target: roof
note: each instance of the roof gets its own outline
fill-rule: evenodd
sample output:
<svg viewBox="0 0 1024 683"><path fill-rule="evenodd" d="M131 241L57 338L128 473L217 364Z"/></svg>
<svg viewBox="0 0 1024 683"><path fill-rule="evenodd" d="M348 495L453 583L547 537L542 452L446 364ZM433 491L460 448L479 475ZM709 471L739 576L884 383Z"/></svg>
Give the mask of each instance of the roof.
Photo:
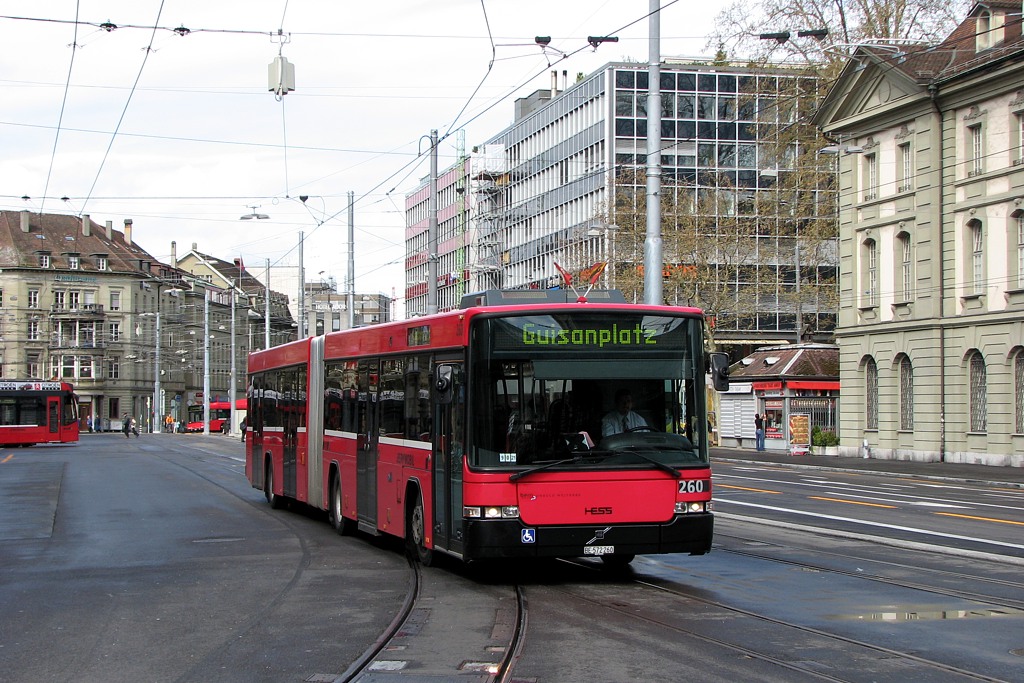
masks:
<svg viewBox="0 0 1024 683"><path fill-rule="evenodd" d="M863 107L865 102L850 103L846 101L860 83L866 88L879 80L889 81L901 96L915 95L928 96L934 89L976 73L1024 59L1024 37L1022 33L1021 3L1017 1L994 0L989 2L975 4L966 17L942 42L932 45L910 45L881 41L859 45L851 56L832 89L823 101L815 118L816 123L829 131L829 123L854 113L839 110ZM996 45L979 50L979 17L985 12L1003 13L1004 24L990 30ZM901 99L893 96L889 101Z"/></svg>
<svg viewBox="0 0 1024 683"><path fill-rule="evenodd" d="M240 291L247 295L257 295L262 296L266 288L257 278L247 271L241 258L230 262L194 249L178 260L179 264L191 256L199 260L221 277L225 283L234 283ZM288 298L284 294L271 289L271 299Z"/></svg>
<svg viewBox="0 0 1024 683"><path fill-rule="evenodd" d="M784 346L762 347L729 368L730 381L750 381L770 379L798 379L839 380L839 346L824 344L797 344Z"/></svg>
<svg viewBox="0 0 1024 683"><path fill-rule="evenodd" d="M118 272L147 276L173 273L174 268L162 263L134 242L130 244L126 241L124 232L112 229L108 238L106 227L97 224L87 217L57 214L43 214L15 211L0 211L0 268L39 268L38 256L42 252L49 253L51 267L59 269L69 268L69 256L76 255L81 257L77 270L98 272L95 256L105 256L107 260L107 272ZM22 231L22 214L28 216L29 232ZM83 221L88 221L89 235L83 230Z"/></svg>

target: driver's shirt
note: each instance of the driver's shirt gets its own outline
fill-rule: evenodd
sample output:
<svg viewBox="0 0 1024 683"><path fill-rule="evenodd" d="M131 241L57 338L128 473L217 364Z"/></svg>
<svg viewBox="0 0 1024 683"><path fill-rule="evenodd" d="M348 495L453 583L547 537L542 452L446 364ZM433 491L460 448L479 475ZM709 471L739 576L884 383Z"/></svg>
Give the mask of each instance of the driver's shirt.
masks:
<svg viewBox="0 0 1024 683"><path fill-rule="evenodd" d="M648 426L644 418L634 411L629 411L624 415L617 410L607 414L602 420L602 436L608 436L624 432L635 428Z"/></svg>

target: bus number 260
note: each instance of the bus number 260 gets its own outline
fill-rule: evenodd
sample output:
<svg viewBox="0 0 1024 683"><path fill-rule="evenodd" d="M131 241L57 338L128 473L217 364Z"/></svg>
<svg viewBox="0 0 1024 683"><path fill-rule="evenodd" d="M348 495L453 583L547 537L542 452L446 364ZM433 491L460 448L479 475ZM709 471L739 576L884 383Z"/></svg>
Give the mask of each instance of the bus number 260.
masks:
<svg viewBox="0 0 1024 683"><path fill-rule="evenodd" d="M710 490L710 480L700 479L702 480L684 480L679 482L679 487L678 492L690 494L697 493L704 493Z"/></svg>

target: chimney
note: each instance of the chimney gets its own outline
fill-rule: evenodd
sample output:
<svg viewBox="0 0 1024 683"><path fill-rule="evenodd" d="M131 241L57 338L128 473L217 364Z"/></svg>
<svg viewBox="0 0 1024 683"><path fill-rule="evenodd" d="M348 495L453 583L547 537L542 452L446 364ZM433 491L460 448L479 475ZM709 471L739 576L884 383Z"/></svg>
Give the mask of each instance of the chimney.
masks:
<svg viewBox="0 0 1024 683"><path fill-rule="evenodd" d="M176 241L172 240L171 245L171 265L176 268L177 264Z"/></svg>
<svg viewBox="0 0 1024 683"><path fill-rule="evenodd" d="M197 242L193 242L192 245L192 251L195 252L197 251Z"/></svg>
<svg viewBox="0 0 1024 683"><path fill-rule="evenodd" d="M132 245L132 230L133 220L127 217L124 221L124 239L126 244L130 246Z"/></svg>
<svg viewBox="0 0 1024 683"><path fill-rule="evenodd" d="M108 241L113 241L113 229L111 220L107 220L105 223L106 232L106 236Z"/></svg>
<svg viewBox="0 0 1024 683"><path fill-rule="evenodd" d="M562 75L563 91L568 88L567 79L567 70L562 70Z"/></svg>
<svg viewBox="0 0 1024 683"><path fill-rule="evenodd" d="M22 210L20 213L20 223L21 231L25 233L30 232L30 211L26 210Z"/></svg>
<svg viewBox="0 0 1024 683"><path fill-rule="evenodd" d="M82 233L84 237L91 237L91 220L90 215L84 214L82 217Z"/></svg>
<svg viewBox="0 0 1024 683"><path fill-rule="evenodd" d="M551 70L551 98L555 98L558 93L558 77L557 70Z"/></svg>

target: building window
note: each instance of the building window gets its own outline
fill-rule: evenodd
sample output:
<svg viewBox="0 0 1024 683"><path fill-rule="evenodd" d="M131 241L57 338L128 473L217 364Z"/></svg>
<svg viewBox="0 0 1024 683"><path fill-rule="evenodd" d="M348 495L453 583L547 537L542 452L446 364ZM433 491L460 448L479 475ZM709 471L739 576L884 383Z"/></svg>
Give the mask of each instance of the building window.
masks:
<svg viewBox="0 0 1024 683"><path fill-rule="evenodd" d="M1014 165L1024 164L1024 112L1018 112L1015 116L1016 143L1013 161Z"/></svg>
<svg viewBox="0 0 1024 683"><path fill-rule="evenodd" d="M103 256L96 257L96 266L99 271L106 271L108 263L107 257Z"/></svg>
<svg viewBox="0 0 1024 683"><path fill-rule="evenodd" d="M36 341L40 339L40 326L38 321L33 320L28 322L27 336L29 341Z"/></svg>
<svg viewBox="0 0 1024 683"><path fill-rule="evenodd" d="M970 355L969 368L970 406L970 431L980 433L987 431L987 372L984 359L980 352L976 351Z"/></svg>
<svg viewBox="0 0 1024 683"><path fill-rule="evenodd" d="M78 255L69 255L68 260L68 268L74 270L78 270L80 266L80 259Z"/></svg>
<svg viewBox="0 0 1024 683"><path fill-rule="evenodd" d="M112 342L116 342L120 340L120 322L110 322L109 325L109 340Z"/></svg>
<svg viewBox="0 0 1024 683"><path fill-rule="evenodd" d="M913 189L914 185L914 167L911 143L907 142L898 146L898 158L900 183L898 187L898 192L907 192Z"/></svg>
<svg viewBox="0 0 1024 683"><path fill-rule="evenodd" d="M121 309L121 292L117 291L110 291L110 305L109 307L111 311L117 311Z"/></svg>
<svg viewBox="0 0 1024 683"><path fill-rule="evenodd" d="M900 429L906 431L911 431L914 427L914 395L913 368L909 357L903 356L900 362L899 368L900 378Z"/></svg>
<svg viewBox="0 0 1024 683"><path fill-rule="evenodd" d="M969 158L968 161L968 177L979 175L984 172L984 157L983 144L982 125L979 123L968 127Z"/></svg>
<svg viewBox="0 0 1024 683"><path fill-rule="evenodd" d="M41 370L40 356L37 354L27 354L27 363L28 377L32 379L40 379L42 375Z"/></svg>
<svg viewBox="0 0 1024 683"><path fill-rule="evenodd" d="M866 307L874 307L878 305L878 250L877 243L872 239L867 239L863 244L863 272L864 286L863 288L864 296L862 305Z"/></svg>
<svg viewBox="0 0 1024 683"><path fill-rule="evenodd" d="M972 293L979 294L984 293L984 233L981 221L973 218L968 224L971 248L970 263L970 277L971 281L970 285Z"/></svg>
<svg viewBox="0 0 1024 683"><path fill-rule="evenodd" d="M114 397L108 399L108 416L112 419L116 419L120 417L119 398L112 398Z"/></svg>
<svg viewBox="0 0 1024 683"><path fill-rule="evenodd" d="M84 379L92 379L94 375L93 360L93 356L81 356L79 359L79 378Z"/></svg>
<svg viewBox="0 0 1024 683"><path fill-rule="evenodd" d="M65 308L65 292L61 291L55 291L53 299L53 307L57 310L61 310Z"/></svg>
<svg viewBox="0 0 1024 683"><path fill-rule="evenodd" d="M1024 289L1024 212L1019 212L1014 220L1017 236L1017 246L1016 250L1017 264L1016 272L1017 276L1017 289Z"/></svg>
<svg viewBox="0 0 1024 683"><path fill-rule="evenodd" d="M39 267L44 268L50 268L50 254L38 254L38 261Z"/></svg>
<svg viewBox="0 0 1024 683"><path fill-rule="evenodd" d="M66 355L61 357L62 358L61 367L61 378L66 379L75 379L75 365L76 357L71 355Z"/></svg>
<svg viewBox="0 0 1024 683"><path fill-rule="evenodd" d="M28 289L27 307L31 309L39 309L39 296L40 292L36 289Z"/></svg>
<svg viewBox="0 0 1024 683"><path fill-rule="evenodd" d="M864 188L863 201L870 201L876 199L878 195L878 170L877 157L876 153L864 154Z"/></svg>
<svg viewBox="0 0 1024 683"><path fill-rule="evenodd" d="M78 310L80 307L80 292L76 291L69 291L68 294L68 306L69 310Z"/></svg>
<svg viewBox="0 0 1024 683"><path fill-rule="evenodd" d="M904 232L897 236L898 253L901 257L899 276L899 281L901 301L906 302L912 301L913 297L913 277L912 260L913 258L910 234Z"/></svg>
<svg viewBox="0 0 1024 683"><path fill-rule="evenodd" d="M865 364L865 368L866 428L870 430L877 430L879 413L878 408L878 375L877 366L873 358L869 357Z"/></svg>
<svg viewBox="0 0 1024 683"><path fill-rule="evenodd" d="M119 379L119 357L114 356L107 359L107 379Z"/></svg>
<svg viewBox="0 0 1024 683"><path fill-rule="evenodd" d="M1015 425L1014 432L1017 434L1024 434L1024 350L1017 353L1014 359L1014 381L1015 403Z"/></svg>

